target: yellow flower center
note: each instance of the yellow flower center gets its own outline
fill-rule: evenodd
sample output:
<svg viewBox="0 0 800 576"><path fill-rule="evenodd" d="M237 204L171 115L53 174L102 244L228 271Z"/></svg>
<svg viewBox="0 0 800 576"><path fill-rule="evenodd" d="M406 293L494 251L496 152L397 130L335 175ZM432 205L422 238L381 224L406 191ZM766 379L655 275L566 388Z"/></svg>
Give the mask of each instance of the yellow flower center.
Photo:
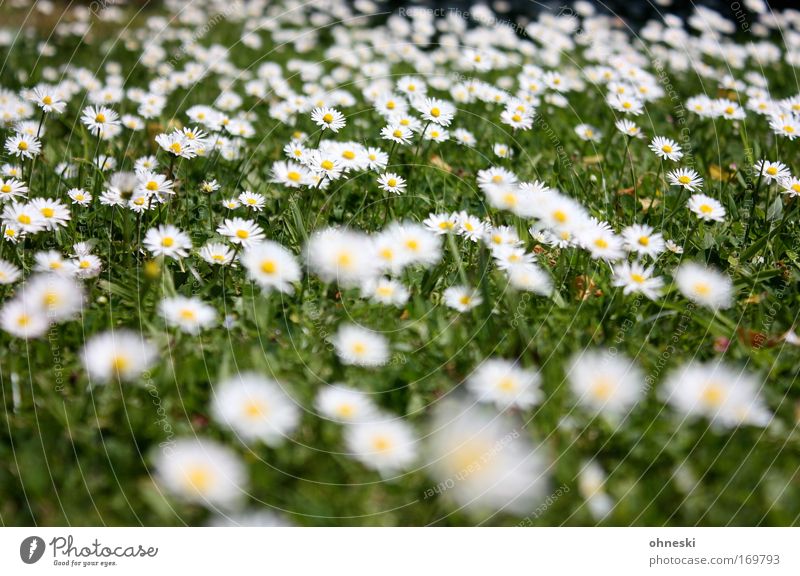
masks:
<svg viewBox="0 0 800 576"><path fill-rule="evenodd" d="M342 267L347 268L352 266L353 262L352 256L349 253L343 252L338 255L337 262L338 266Z"/></svg>
<svg viewBox="0 0 800 576"><path fill-rule="evenodd" d="M662 149L662 151L668 154L673 152L673 147L669 145L663 145L661 149Z"/></svg>
<svg viewBox="0 0 800 576"><path fill-rule="evenodd" d="M632 273L630 276L631 280L635 282L640 284L644 283L645 279L646 278L642 275L637 273Z"/></svg>
<svg viewBox="0 0 800 576"><path fill-rule="evenodd" d="M53 102L52 98L48 95L47 95L42 98L42 103L48 106L52 104Z"/></svg>
<svg viewBox="0 0 800 576"><path fill-rule="evenodd" d="M330 170L334 168L334 164L331 160L325 160L320 163L321 167L325 170Z"/></svg>
<svg viewBox="0 0 800 576"><path fill-rule="evenodd" d="M128 357L119 354L113 356L111 360L111 366L114 371L117 372L125 371L130 365L130 361Z"/></svg>
<svg viewBox="0 0 800 576"><path fill-rule="evenodd" d="M439 108L435 107L430 110L430 115L434 117L434 118L438 118L440 116L441 112Z"/></svg>
<svg viewBox="0 0 800 576"><path fill-rule="evenodd" d="M53 217L55 212L53 208L49 207L45 207L40 210L40 211L43 216L47 218L49 218Z"/></svg>
<svg viewBox="0 0 800 576"><path fill-rule="evenodd" d="M18 145L18 149L24 151L28 149L29 147L27 142L23 140L24 141L20 141Z"/></svg>
<svg viewBox="0 0 800 576"><path fill-rule="evenodd" d="M161 245L164 247L169 247L173 246L175 240L171 237L166 237L162 239Z"/></svg>
<svg viewBox="0 0 800 576"><path fill-rule="evenodd" d="M645 236L641 236L638 240L638 243L643 246L648 246L650 242L650 241L649 237Z"/></svg>
<svg viewBox="0 0 800 576"><path fill-rule="evenodd" d="M244 404L243 410L246 417L252 420L256 420L264 418L268 411L267 407L264 402L256 400L250 400Z"/></svg>
<svg viewBox="0 0 800 576"><path fill-rule="evenodd" d="M205 467L199 466L195 466L186 471L186 485L189 490L199 493L204 493L209 489L212 481L212 477L209 471Z"/></svg>
<svg viewBox="0 0 800 576"><path fill-rule="evenodd" d="M150 180L152 181L148 181L145 187L148 191L154 191L158 190L158 184L156 181Z"/></svg>
<svg viewBox="0 0 800 576"><path fill-rule="evenodd" d="M708 204L702 204L699 208L701 212L705 214L709 214L713 212L713 208Z"/></svg>
<svg viewBox="0 0 800 576"><path fill-rule="evenodd" d="M594 245L599 248L603 249L608 248L609 245L607 241L603 238L599 238L594 241Z"/></svg>
<svg viewBox="0 0 800 576"><path fill-rule="evenodd" d="M391 439L385 436L377 436L372 440L373 447L376 452L386 452L390 450L392 446L392 443Z"/></svg>
<svg viewBox="0 0 800 576"><path fill-rule="evenodd" d="M260 270L266 274L274 274L277 268L276 263L272 260L266 260L261 263Z"/></svg>
<svg viewBox="0 0 800 576"><path fill-rule="evenodd" d="M776 167L770 166L766 171L766 173L773 176L777 174L778 171Z"/></svg>
<svg viewBox="0 0 800 576"><path fill-rule="evenodd" d="M356 155L353 151L349 150L345 150L342 155L345 159L351 160L355 158L357 156Z"/></svg>
<svg viewBox="0 0 800 576"><path fill-rule="evenodd" d="M328 123L329 123L333 122L334 118L332 114L328 113L326 113L322 118L323 122Z"/></svg>
<svg viewBox="0 0 800 576"><path fill-rule="evenodd" d="M105 114L99 113L95 116L95 122L100 123L104 123L106 120Z"/></svg>
<svg viewBox="0 0 800 576"><path fill-rule="evenodd" d="M682 175L678 177L678 181L682 184L689 184L691 180L692 179L688 176L686 175Z"/></svg>
<svg viewBox="0 0 800 576"><path fill-rule="evenodd" d="M698 282L694 284L694 289L697 294L704 296L710 295L711 290L710 286L704 282Z"/></svg>
<svg viewBox="0 0 800 576"><path fill-rule="evenodd" d="M248 230L240 229L236 231L236 236L240 239L245 239L249 238L250 234Z"/></svg>
<svg viewBox="0 0 800 576"><path fill-rule="evenodd" d="M297 182L301 180L301 176L299 172L294 171L290 171L289 173L288 171L287 178L293 182Z"/></svg>
<svg viewBox="0 0 800 576"><path fill-rule="evenodd" d="M29 215L25 214L21 214L18 218L18 222L22 224L26 225L31 223L31 219Z"/></svg>
<svg viewBox="0 0 800 576"><path fill-rule="evenodd" d="M702 401L707 405L715 408L720 406L723 402L725 398L725 393L722 387L714 383L710 383L704 389L701 396Z"/></svg>
<svg viewBox="0 0 800 576"><path fill-rule="evenodd" d="M196 312L192 309L188 308L184 308L180 310L179 314L182 319L189 321L194 321L197 317Z"/></svg>

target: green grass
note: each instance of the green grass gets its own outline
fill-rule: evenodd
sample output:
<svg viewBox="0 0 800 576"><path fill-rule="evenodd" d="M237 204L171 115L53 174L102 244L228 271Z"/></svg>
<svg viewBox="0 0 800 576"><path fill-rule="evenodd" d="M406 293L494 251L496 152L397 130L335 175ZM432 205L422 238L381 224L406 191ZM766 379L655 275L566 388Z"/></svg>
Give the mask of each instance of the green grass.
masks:
<svg viewBox="0 0 800 576"><path fill-rule="evenodd" d="M474 150L448 143L398 148L391 158L392 169L408 180L408 193L398 197L381 192L368 172L336 182L326 190L292 190L270 183L269 170L296 129L308 132L311 147L318 135L307 114L290 127L269 117L267 104L246 96L243 108L253 112L258 134L247 143L243 162L228 162L216 156L175 163L178 192L167 213L147 213L140 223L134 214L97 203L106 176L90 167L95 140L79 125L82 92L69 104L64 116L47 118L43 157L36 162L29 196L66 197L67 186L52 171L65 158L82 165L81 184L96 195L89 210L72 206L73 222L57 234L39 234L16 246L4 242L0 256L31 271L34 252L50 248L67 255L75 242L94 239L104 272L84 284L88 300L81 319L55 327L42 339L25 341L0 332L0 522L4 525L193 525L208 522L208 512L160 493L152 478L152 455L162 443L193 434L223 441L243 456L251 480L249 507L273 509L298 525L470 525L484 519L457 510L447 498L423 496L436 481L419 470L390 483L344 455L340 426L305 413L292 441L274 450L258 444L248 451L208 416L212 385L235 372L253 368L287 384L299 402L308 407L323 383L341 381L379 394L379 404L424 431L431 403L454 389L484 357L516 358L541 370L545 402L534 410L514 414L526 436L544 443L553 460L549 492L569 488L527 524L596 524L578 491L577 476L586 460L595 458L609 474L605 489L617 503L605 525L790 525L800 518L799 350L779 339L796 321L800 267L796 203L763 185L748 233L749 169L757 158L777 159L798 170L798 143L774 137L764 119L750 113L737 129L730 121L701 119L676 106L706 89L695 75L669 73L666 80L681 100L662 99L647 105L648 116L637 118L649 136L679 137L687 129L695 167L705 179L703 192L721 201L729 213L723 223L696 226L685 204L688 194L664 188L660 163L642 140L626 145L597 86L568 94L569 109L542 105L533 131L513 133L498 121L501 108L478 103L460 106L453 126L470 129L479 141ZM190 233L196 249L212 237L225 212L219 201L246 189L266 195L268 205L256 218L269 237L299 255L310 232L338 223L372 232L383 229L388 214L421 222L430 212L462 210L516 227L530 251L535 245L526 230L531 223L487 206L475 183L477 172L492 165L508 166L523 181L538 179L581 201L592 214L619 229L635 221L648 223L686 249L684 258L708 262L728 272L737 288L734 308L717 313L688 305L673 286L657 301L625 296L611 284L608 264L591 260L583 250L542 248L537 260L553 277L557 292L550 298L512 293L483 246L454 238L468 280L488 296L486 303L461 316L438 302L444 289L460 280L457 262L446 243L442 262L429 270L409 270L400 278L411 291L409 303L401 309L382 307L306 274L294 295L263 294L247 281L242 269L215 270L193 255L183 261L151 261L135 240L152 225L167 221ZM684 422L656 396L665 373L686 361L722 357L715 345L722 339L731 340L723 358L765 377L764 398L776 417L770 428L745 427L720 432L703 419ZM635 358L655 384L620 427L577 409L563 377L571 353L594 345ZM124 325L139 331L157 345L161 356L147 381L90 387L78 354L91 334ZM4 87L15 91L39 82L45 67L70 63L102 74L103 57L114 32L102 28L91 45L77 46L75 38L55 39L56 55L36 61L36 35L2 49ZM99 148L128 170L137 156L158 153L163 167L170 163L152 139L193 104L211 104L220 90L211 78L173 93L161 117L136 134L128 132ZM346 319L382 331L392 340L392 362L378 370L343 366L326 341ZM197 296L234 320L230 329L218 327L193 337L166 327L155 309L160 298L173 292ZM337 138L390 148L377 134L383 122L355 87L344 86L359 98ZM267 42L261 50L234 47L229 59L241 69L296 58L324 62L325 32L317 49L302 55ZM144 86L152 74L136 63L140 54L116 42L106 58L121 64L127 87ZM201 38L202 45L234 45L242 25L223 21ZM764 70L776 99L795 93L786 64ZM606 135L598 145L579 141L572 128L582 121L598 126ZM683 258L668 251L656 262L659 273L669 275ZM517 151L514 160L492 158L492 143L507 142ZM198 190L199 182L215 177L223 188L209 196ZM501 514L487 519L489 524L516 525L524 519ZM392 68L393 78L413 70L403 63ZM3 302L14 296L14 286L1 286ZM480 77L495 82L504 72L490 72ZM127 101L115 109L128 113L136 107ZM286 73L295 91L302 82Z"/></svg>

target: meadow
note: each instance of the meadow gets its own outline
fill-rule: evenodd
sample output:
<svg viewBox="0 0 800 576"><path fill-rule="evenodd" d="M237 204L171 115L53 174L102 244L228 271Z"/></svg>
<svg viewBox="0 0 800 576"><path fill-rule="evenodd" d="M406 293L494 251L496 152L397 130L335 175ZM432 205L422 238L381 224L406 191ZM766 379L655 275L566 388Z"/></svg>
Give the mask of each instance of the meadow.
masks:
<svg viewBox="0 0 800 576"><path fill-rule="evenodd" d="M85 6L37 1L0 3L0 390L0 524L5 525L276 525L325 526L796 525L800 517L800 393L798 366L800 136L800 11L773 11L760 0L747 1L747 18L696 7L687 21L669 14L634 29L586 1L522 19L478 6L471 9L392 8L373 1L170 0L146 6L97 1Z"/></svg>

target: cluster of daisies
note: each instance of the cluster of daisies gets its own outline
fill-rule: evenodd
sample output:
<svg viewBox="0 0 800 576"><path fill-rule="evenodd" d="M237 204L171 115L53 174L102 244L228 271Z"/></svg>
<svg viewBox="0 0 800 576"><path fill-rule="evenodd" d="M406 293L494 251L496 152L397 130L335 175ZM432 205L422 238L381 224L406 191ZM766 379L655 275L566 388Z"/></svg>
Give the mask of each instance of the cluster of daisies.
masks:
<svg viewBox="0 0 800 576"><path fill-rule="evenodd" d="M697 229L713 234L733 227L720 177L696 157L696 142L676 125L648 137L639 120L664 117L665 106L683 122L720 123L727 137L747 139L748 118L769 129L779 159L800 129L800 94L771 94L764 71L774 64L800 65L800 42L779 49L767 36L778 27L759 0L747 2L761 17L746 48L728 38L731 23L708 9L697 7L687 23L672 16L644 25L638 42L585 1L568 14L542 14L519 30L501 24L485 5L473 8L474 27L455 14L438 19L425 9L367 23L380 9L369 0L327 2L291 11L255 0L166 2L171 18L156 15L122 32L123 47L137 56L137 75L111 60L95 72L73 63L42 67L29 87L0 90L0 127L4 150L0 168L0 327L6 340L29 345L94 312L93 286L102 272L117 280L113 251L217 288L200 294L168 281L139 314L157 314L175 346L230 329L227 288L252 283L263 298L301 303L315 297L355 298L382 318L409 318L410 303L421 303L457 327L483 316L503 327L505 292L565 303L576 268L604 280L624 296L671 305L676 292L713 319L737 305L736 275L708 263L697 248ZM387 410L384 399L352 374L383 374L403 346L401 332L339 316L327 332L331 354L323 359L348 376L314 388L311 403L299 394L301 375L281 379L250 370L218 375L204 404L215 434L181 437L153 455L157 480L170 494L213 510L242 510L251 478L246 450L299 450L304 420L321 419L335 431L331 448L391 483L419 471L456 507L529 515L546 495L554 456L524 427L551 400L541 368L525 353L516 359L485 351L432 407ZM769 427L775 418L760 376L725 359L679 361L658 381L646 375L642 362L595 345L559 361L571 401L559 426L569 427L573 417L625 427L629 415L649 401L669 406L675 425L700 419L722 434L738 426ZM85 333L76 370L92 385L148 382L167 359L153 336L128 326ZM532 138L547 149L565 145L608 162L620 147L623 170L580 187L550 174L550 162L536 160ZM763 158L737 169L752 196L778 202L786 215L800 188L788 164ZM600 454L577 470L577 487L592 514L601 519L614 508ZM717 88L717 95L680 98L667 76L695 76ZM369 203L371 226L347 223L346 190L356 189ZM202 39L214 14L226 14L220 28L237 31L232 48ZM630 167L633 203L622 210L597 200L625 181ZM61 39L85 33L92 17L78 7L62 25ZM597 93L586 121L566 122L576 100ZM441 194L420 174L433 166L448 182ZM280 62L262 57L269 42L282 46ZM450 186L450 176L479 193L468 198ZM98 17L116 22L126 15L110 5ZM289 219L294 236L283 234L278 219ZM792 12L785 21L800 30L800 19ZM587 64L577 68L565 55L572 53ZM309 231L307 211L320 217Z"/></svg>

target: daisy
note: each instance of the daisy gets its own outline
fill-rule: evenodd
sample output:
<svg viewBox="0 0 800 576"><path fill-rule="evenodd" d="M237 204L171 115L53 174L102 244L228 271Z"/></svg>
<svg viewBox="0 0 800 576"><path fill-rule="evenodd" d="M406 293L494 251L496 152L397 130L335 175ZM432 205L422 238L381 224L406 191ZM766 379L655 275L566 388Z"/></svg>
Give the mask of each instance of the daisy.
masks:
<svg viewBox="0 0 800 576"><path fill-rule="evenodd" d="M0 285L8 285L13 283L21 277L21 270L15 265L5 260L0 259Z"/></svg>
<svg viewBox="0 0 800 576"><path fill-rule="evenodd" d="M637 116L641 114L644 106L641 100L628 95L615 93L608 96L606 101L611 108L622 113Z"/></svg>
<svg viewBox="0 0 800 576"><path fill-rule="evenodd" d="M739 368L717 361L703 363L692 361L674 371L666 378L662 390L662 397L676 409L689 417L700 416L708 418L714 426L721 428L732 428L743 424L766 427L774 417L759 394L763 384L759 379Z"/></svg>
<svg viewBox="0 0 800 576"><path fill-rule="evenodd" d="M313 110L311 114L312 121L323 130L328 129L335 133L345 126L346 122L343 114L334 108L318 107Z"/></svg>
<svg viewBox="0 0 800 576"><path fill-rule="evenodd" d="M581 140L586 141L595 142L599 142L603 135L597 128L591 125L587 124L578 124L574 129L575 132Z"/></svg>
<svg viewBox="0 0 800 576"><path fill-rule="evenodd" d="M501 143L495 143L492 148L493 152L497 157L507 159L513 157L513 150L506 145Z"/></svg>
<svg viewBox="0 0 800 576"><path fill-rule="evenodd" d="M227 238L233 244L247 248L262 241L265 236L263 230L252 220L247 220L238 218L225 219L221 225L216 229L217 233Z"/></svg>
<svg viewBox="0 0 800 576"><path fill-rule="evenodd" d="M176 157L191 159L197 156L196 146L184 133L177 131L170 134L158 134L155 138L156 143L166 152Z"/></svg>
<svg viewBox="0 0 800 576"><path fill-rule="evenodd" d="M391 474L406 468L412 464L417 456L417 439L410 426L401 420L395 419L391 420L387 418L381 421L361 422L350 424L345 431L345 442L350 455L366 466L376 470L382 474Z"/></svg>
<svg viewBox="0 0 800 576"><path fill-rule="evenodd" d="M515 407L527 409L541 402L542 394L539 388L541 378L537 372L520 367L518 363L502 359L488 359L478 366L467 380L467 389L481 402L493 403L500 409Z"/></svg>
<svg viewBox="0 0 800 576"><path fill-rule="evenodd" d="M725 208L716 200L703 194L698 193L691 196L688 201L688 207L700 219L706 221L713 221L720 222L724 221L726 214Z"/></svg>
<svg viewBox="0 0 800 576"><path fill-rule="evenodd" d="M370 170L377 172L382 172L388 164L388 154L379 148L371 147L366 148L366 167Z"/></svg>
<svg viewBox="0 0 800 576"><path fill-rule="evenodd" d="M203 246L199 252L201 258L211 265L229 265L234 261L235 255L235 251L226 244L215 242L209 242Z"/></svg>
<svg viewBox="0 0 800 576"><path fill-rule="evenodd" d="M315 400L315 407L323 417L338 423L349 423L374 420L378 413L374 405L367 395L360 391L338 384L323 387L318 393Z"/></svg>
<svg viewBox="0 0 800 576"><path fill-rule="evenodd" d="M458 234L465 237L473 242L479 242L484 236L487 224L475 216L465 213L467 212L462 212L457 215L457 225L456 230Z"/></svg>
<svg viewBox="0 0 800 576"><path fill-rule="evenodd" d="M411 142L412 132L409 128L401 125L387 125L381 129L380 135L383 139L392 141L392 142L403 145L407 145Z"/></svg>
<svg viewBox="0 0 800 576"><path fill-rule="evenodd" d="M46 230L54 230L67 225L71 217L68 207L62 204L60 200L44 198L33 198L30 203L31 207L39 212L42 216Z"/></svg>
<svg viewBox="0 0 800 576"><path fill-rule="evenodd" d="M775 115L770 118L770 127L774 133L785 137L792 141L800 135L800 121L794 116L788 116L784 117Z"/></svg>
<svg viewBox="0 0 800 576"><path fill-rule="evenodd" d="M184 232L172 225L162 225L156 228L152 228L148 230L143 241L144 246L149 252L155 256L163 256L175 259L186 257L193 246L190 237Z"/></svg>
<svg viewBox="0 0 800 576"><path fill-rule="evenodd" d="M156 348L141 335L126 329L119 329L95 334L86 344L82 353L82 357L85 369L91 378L100 383L105 383L118 379L124 381L133 381L152 366L157 357Z"/></svg>
<svg viewBox="0 0 800 576"><path fill-rule="evenodd" d="M166 195L171 195L175 193L173 186L175 184L164 175L153 172L149 170L143 170L136 173L136 185L134 191L139 192L148 197Z"/></svg>
<svg viewBox="0 0 800 576"><path fill-rule="evenodd" d="M637 262L630 263L626 262L622 262L613 267L613 273L612 286L623 287L623 294L640 293L651 300L656 300L660 295L664 283L662 278L658 277L653 277L653 267L648 268Z"/></svg>
<svg viewBox="0 0 800 576"><path fill-rule="evenodd" d="M433 478L448 488L444 494L446 498L451 498L461 506L478 511L495 510L522 515L533 512L546 493L548 464L542 450L531 445L514 423L481 406L450 401L445 401L437 407L427 440L429 462Z"/></svg>
<svg viewBox="0 0 800 576"><path fill-rule="evenodd" d="M610 354L606 351L586 350L574 356L567 369L567 374L571 389L580 404L596 413L602 412L614 416L624 415L643 396L645 381L644 374L636 364L626 358Z"/></svg>
<svg viewBox="0 0 800 576"><path fill-rule="evenodd" d="M277 242L265 241L247 247L241 257L241 261L248 273L248 277L257 283L264 291L274 289L286 293L291 293L294 289L292 284L298 282L302 275L300 267L292 253Z"/></svg>
<svg viewBox="0 0 800 576"><path fill-rule="evenodd" d="M453 119L455 114L455 108L451 103L435 98L425 98L417 101L415 107L421 114L423 118L426 122L437 124L444 127L449 126Z"/></svg>
<svg viewBox="0 0 800 576"><path fill-rule="evenodd" d="M5 140L5 148L8 153L18 158L29 159L39 155L41 151L41 143L39 139L34 136L30 136L25 134L16 133Z"/></svg>
<svg viewBox="0 0 800 576"><path fill-rule="evenodd" d="M257 212L261 212L265 205L266 198L261 194L255 193L248 191L244 191L237 197L241 204Z"/></svg>
<svg viewBox="0 0 800 576"><path fill-rule="evenodd" d="M323 179L326 178L331 181L337 180L343 174L345 167L344 163L335 155L328 152L314 151L310 156L308 164L310 169L320 175Z"/></svg>
<svg viewBox="0 0 800 576"><path fill-rule="evenodd" d="M630 252L635 254L649 256L655 258L665 250L665 242L662 235L656 232L649 226L645 224L634 224L623 229L621 235L625 245L625 249Z"/></svg>
<svg viewBox="0 0 800 576"><path fill-rule="evenodd" d="M381 262L377 259L373 240L365 234L344 228L328 228L315 233L310 239L305 250L305 258L308 268L325 282L336 282L345 287L353 287L361 285L365 281L376 276L380 273Z"/></svg>
<svg viewBox="0 0 800 576"><path fill-rule="evenodd" d="M759 160L754 164L754 169L759 176L765 179L766 182L770 183L774 181L779 181L791 177L791 174L787 166L781 162L773 162L765 160Z"/></svg>
<svg viewBox="0 0 800 576"><path fill-rule="evenodd" d="M309 186L312 182L311 175L308 169L302 165L292 161L286 162L277 161L272 164L272 181L291 188L297 188L303 186Z"/></svg>
<svg viewBox="0 0 800 576"><path fill-rule="evenodd" d="M3 202L25 196L28 192L28 188L25 183L15 178L4 179L0 178L0 202Z"/></svg>
<svg viewBox="0 0 800 576"><path fill-rule="evenodd" d="M458 227L458 216L456 213L444 214L437 214L431 213L423 222L425 228L438 235L443 235L453 231Z"/></svg>
<svg viewBox="0 0 800 576"><path fill-rule="evenodd" d="M684 156L680 146L673 140L664 137L656 136L650 143L649 147L659 158L674 161L678 161Z"/></svg>
<svg viewBox="0 0 800 576"><path fill-rule="evenodd" d="M40 85L32 90L27 99L40 107L44 113L49 113L53 112L57 114L63 113L66 107L66 103L61 98L57 90L48 86Z"/></svg>
<svg viewBox="0 0 800 576"><path fill-rule="evenodd" d="M215 192L221 188L220 184L218 183L216 179L213 179L209 181L203 181L200 185L199 189L203 192L209 194Z"/></svg>
<svg viewBox="0 0 800 576"><path fill-rule="evenodd" d="M583 465L579 473L578 480L578 489L580 494L593 517L598 521L604 519L612 510L614 506L614 502L605 490L605 485L607 478L605 473L600 466L594 461L590 461Z"/></svg>
<svg viewBox="0 0 800 576"><path fill-rule="evenodd" d="M170 443L168 448L159 452L155 459L156 480L168 492L186 501L203 505L209 508L222 507L226 509L232 508L242 499L247 487L246 471L242 461L231 449L215 441L193 437L176 439Z"/></svg>
<svg viewBox="0 0 800 576"><path fill-rule="evenodd" d="M682 187L692 192L694 192L702 188L703 180L695 170L687 168L679 168L679 169L671 171L667 173L667 177L671 185Z"/></svg>
<svg viewBox="0 0 800 576"><path fill-rule="evenodd" d="M5 223L10 223L14 225L22 232L28 234L34 234L46 228L46 223L44 218L40 212L34 208L32 204L25 204L13 201L9 204L6 204L0 216Z"/></svg>
<svg viewBox="0 0 800 576"><path fill-rule="evenodd" d="M73 188L68 190L67 194L74 204L77 204L81 206L87 206L91 203L92 195L84 190L79 188Z"/></svg>
<svg viewBox="0 0 800 576"><path fill-rule="evenodd" d="M25 339L32 339L40 337L48 331L50 323L46 315L31 302L23 297L6 301L0 312L0 328L14 337Z"/></svg>
<svg viewBox="0 0 800 576"><path fill-rule="evenodd" d="M73 279L60 275L46 273L35 275L21 286L21 295L36 313L45 315L49 322L62 322L71 319L81 311L83 302L83 293L81 288Z"/></svg>
<svg viewBox="0 0 800 576"><path fill-rule="evenodd" d="M401 307L409 300L409 290L398 281L383 277L375 279L369 279L362 284L361 291L363 296L371 298L374 302Z"/></svg>
<svg viewBox="0 0 800 576"><path fill-rule="evenodd" d="M213 417L222 424L230 428L245 441L260 441L270 446L277 446L283 443L284 439L295 430L300 421L300 410L297 404L282 388L278 383L253 372L244 372L215 385L211 410Z"/></svg>
<svg viewBox="0 0 800 576"><path fill-rule="evenodd" d="M615 122L615 126L617 130L629 137L638 138L643 136L641 128L634 123L626 119L622 119Z"/></svg>
<svg viewBox="0 0 800 576"><path fill-rule="evenodd" d="M539 267L533 264L522 264L510 267L506 272L510 284L514 289L522 291L529 292L543 296L549 296L553 291L552 282L550 276Z"/></svg>
<svg viewBox="0 0 800 576"><path fill-rule="evenodd" d="M40 251L35 254L35 264L34 269L39 272L65 273L69 270L62 255L53 249L48 251Z"/></svg>
<svg viewBox="0 0 800 576"><path fill-rule="evenodd" d="M406 180L394 173L385 173L379 176L378 181L379 186L385 191L400 195L406 190Z"/></svg>
<svg viewBox="0 0 800 576"><path fill-rule="evenodd" d="M447 288L443 293L443 300L445 305L460 312L466 312L481 304L483 300L479 293L475 290L468 287L459 285Z"/></svg>
<svg viewBox="0 0 800 576"><path fill-rule="evenodd" d="M100 258L85 251L80 250L76 250L77 253L74 259L69 262L71 272L76 278L85 279L96 277L100 272L102 268L102 263Z"/></svg>
<svg viewBox="0 0 800 576"><path fill-rule="evenodd" d="M229 198L221 200L221 203L223 207L229 210L235 210L239 208L241 204L237 198Z"/></svg>
<svg viewBox="0 0 800 576"><path fill-rule="evenodd" d="M618 260L624 257L623 242L608 226L603 223L598 223L587 226L579 231L578 240L584 248L590 252L592 258L608 261Z"/></svg>
<svg viewBox="0 0 800 576"><path fill-rule="evenodd" d="M513 110L506 109L501 113L500 118L501 122L511 127L512 129L525 131L531 129L533 125L534 115L531 113L524 113Z"/></svg>
<svg viewBox="0 0 800 576"><path fill-rule="evenodd" d="M389 360L389 346L386 338L374 331L352 324L343 324L331 340L338 357L343 364L371 367L385 365Z"/></svg>
<svg viewBox="0 0 800 576"><path fill-rule="evenodd" d="M119 115L112 109L105 107L88 106L83 110L81 120L93 135L100 135L110 127L114 127L119 125Z"/></svg>
<svg viewBox="0 0 800 576"><path fill-rule="evenodd" d="M191 334L198 334L202 329L212 327L216 322L216 312L213 307L196 298L188 298L181 295L163 299L159 306L160 312L168 325L177 327L182 331Z"/></svg>
<svg viewBox="0 0 800 576"><path fill-rule="evenodd" d="M733 305L734 288L730 277L716 270L694 262L686 262L679 267L674 276L678 288L685 297L699 305L715 310L728 308Z"/></svg>
<svg viewBox="0 0 800 576"><path fill-rule="evenodd" d="M779 181L779 184L783 192L791 197L795 197L800 195L800 179L794 177L790 177Z"/></svg>

